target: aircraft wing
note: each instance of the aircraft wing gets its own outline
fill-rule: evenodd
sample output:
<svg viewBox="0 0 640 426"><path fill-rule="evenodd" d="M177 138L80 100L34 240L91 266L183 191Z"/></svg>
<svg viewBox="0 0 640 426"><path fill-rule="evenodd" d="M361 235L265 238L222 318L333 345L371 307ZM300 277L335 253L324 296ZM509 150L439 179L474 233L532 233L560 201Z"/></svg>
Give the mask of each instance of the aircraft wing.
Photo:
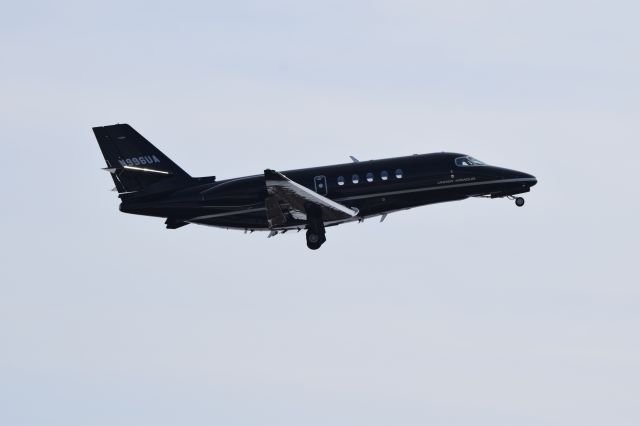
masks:
<svg viewBox="0 0 640 426"><path fill-rule="evenodd" d="M324 221L335 220L345 220L355 217L358 213L357 209L351 209L317 193L291 180L281 173L268 169L265 172L265 180L267 189L269 194L279 200L286 202L293 211L305 213L310 205L320 208L322 212L322 217Z"/></svg>

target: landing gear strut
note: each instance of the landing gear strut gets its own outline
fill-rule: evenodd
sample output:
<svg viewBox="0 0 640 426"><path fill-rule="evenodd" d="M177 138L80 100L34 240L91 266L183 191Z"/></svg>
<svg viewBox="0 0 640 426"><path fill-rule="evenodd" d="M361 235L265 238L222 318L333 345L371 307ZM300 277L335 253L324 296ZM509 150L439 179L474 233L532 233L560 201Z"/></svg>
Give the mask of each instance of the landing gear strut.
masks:
<svg viewBox="0 0 640 426"><path fill-rule="evenodd" d="M517 197L515 200L515 202L516 206L521 207L523 207L525 203L525 199L521 197Z"/></svg>
<svg viewBox="0 0 640 426"><path fill-rule="evenodd" d="M318 250L326 240L324 223L322 217L320 209L314 208L307 208L308 228L306 235L307 247L312 250Z"/></svg>

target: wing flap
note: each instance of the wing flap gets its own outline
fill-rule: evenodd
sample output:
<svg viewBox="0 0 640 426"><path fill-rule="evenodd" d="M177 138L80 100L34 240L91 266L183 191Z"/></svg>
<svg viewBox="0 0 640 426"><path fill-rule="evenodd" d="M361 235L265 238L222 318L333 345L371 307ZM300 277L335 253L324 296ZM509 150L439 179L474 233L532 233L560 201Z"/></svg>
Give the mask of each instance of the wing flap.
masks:
<svg viewBox="0 0 640 426"><path fill-rule="evenodd" d="M281 173L268 169L265 172L265 182L269 194L287 203L292 211L307 212L309 205L321 208L322 213L322 217L324 221L333 220L345 220L357 216L358 211L347 207L317 193L293 181Z"/></svg>

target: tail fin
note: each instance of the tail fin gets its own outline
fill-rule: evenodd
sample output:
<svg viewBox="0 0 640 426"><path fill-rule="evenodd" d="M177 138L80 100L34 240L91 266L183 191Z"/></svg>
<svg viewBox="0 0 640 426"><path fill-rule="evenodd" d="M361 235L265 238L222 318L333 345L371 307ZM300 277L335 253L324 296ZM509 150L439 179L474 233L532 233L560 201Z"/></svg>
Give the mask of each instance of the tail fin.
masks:
<svg viewBox="0 0 640 426"><path fill-rule="evenodd" d="M107 169L111 174L117 190L121 195L144 191L151 192L166 190L190 179L189 175L130 126L126 124L118 124L108 126L92 128L107 164Z"/></svg>

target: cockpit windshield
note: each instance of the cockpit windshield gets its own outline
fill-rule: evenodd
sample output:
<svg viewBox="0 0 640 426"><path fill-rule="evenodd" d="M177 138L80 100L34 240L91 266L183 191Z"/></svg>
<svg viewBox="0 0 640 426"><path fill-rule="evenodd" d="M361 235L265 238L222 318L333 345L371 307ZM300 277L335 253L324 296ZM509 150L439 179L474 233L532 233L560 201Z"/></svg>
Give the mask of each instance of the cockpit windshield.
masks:
<svg viewBox="0 0 640 426"><path fill-rule="evenodd" d="M460 167L477 166L482 166L486 165L485 163L470 156L466 156L464 157L459 157L455 159L455 162L456 166Z"/></svg>

